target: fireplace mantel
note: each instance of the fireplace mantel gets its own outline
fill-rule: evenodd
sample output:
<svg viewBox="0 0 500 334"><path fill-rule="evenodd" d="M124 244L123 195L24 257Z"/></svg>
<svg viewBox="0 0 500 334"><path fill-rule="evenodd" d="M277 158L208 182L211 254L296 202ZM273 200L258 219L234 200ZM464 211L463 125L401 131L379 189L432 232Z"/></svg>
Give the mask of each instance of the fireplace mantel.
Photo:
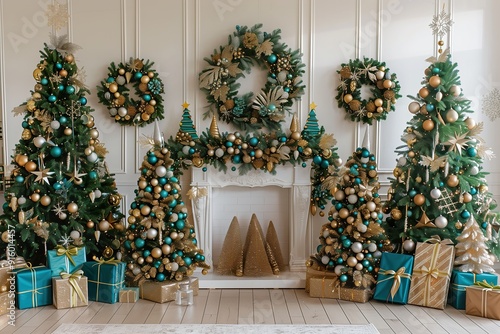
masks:
<svg viewBox="0 0 500 334"><path fill-rule="evenodd" d="M206 262L213 267L212 223L213 215L213 206L212 193L215 188L221 188L232 186L253 188L258 187L276 186L289 189L289 203L288 207L290 220L289 229L289 273L275 277L267 277L255 280L261 283L254 284L250 287L271 288L299 288L304 286L305 261L309 257L306 239L308 223L311 185L310 180L310 167L298 167L288 165L277 167L275 175L258 170L253 170L244 175L239 175L238 171L232 171L230 165L226 173L219 171L210 165L205 173L199 168L192 168L192 187L206 188L207 196L192 199L193 216L199 247L204 250ZM244 288L253 280L247 277L241 278L228 276L220 277L215 277L213 271L206 277L200 277L200 287L211 288L225 287Z"/></svg>

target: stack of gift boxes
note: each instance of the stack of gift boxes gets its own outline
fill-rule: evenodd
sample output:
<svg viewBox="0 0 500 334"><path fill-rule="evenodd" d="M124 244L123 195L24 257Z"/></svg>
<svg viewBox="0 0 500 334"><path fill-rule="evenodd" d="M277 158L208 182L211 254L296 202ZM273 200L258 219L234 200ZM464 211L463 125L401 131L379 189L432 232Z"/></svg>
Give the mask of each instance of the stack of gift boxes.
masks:
<svg viewBox="0 0 500 334"><path fill-rule="evenodd" d="M357 302L365 302L372 298L381 302L400 304L409 304L440 309L444 309L448 303L456 309L465 310L466 314L500 320L500 286L496 286L498 278L496 274L486 273L463 272L453 266L455 258L455 248L452 243L433 238L424 243L417 242L414 256L405 254L387 253L382 253L377 280L373 294L368 289L343 289L339 284L337 275L332 272L327 272L308 268L306 276L306 290L311 297L332 298L347 300Z"/></svg>
<svg viewBox="0 0 500 334"><path fill-rule="evenodd" d="M85 306L91 301L110 303L134 303L140 298L162 303L175 300L180 281L172 281L157 282L146 281L137 287L125 287L125 276L126 264L114 259L104 260L86 261L85 247L78 248L73 246L65 247L59 245L56 249L47 251L47 266L33 266L21 259L0 261L0 315L8 313L11 308L25 309L49 305L53 305L58 309L71 308ZM199 287L198 278L186 278L194 295L198 294Z"/></svg>

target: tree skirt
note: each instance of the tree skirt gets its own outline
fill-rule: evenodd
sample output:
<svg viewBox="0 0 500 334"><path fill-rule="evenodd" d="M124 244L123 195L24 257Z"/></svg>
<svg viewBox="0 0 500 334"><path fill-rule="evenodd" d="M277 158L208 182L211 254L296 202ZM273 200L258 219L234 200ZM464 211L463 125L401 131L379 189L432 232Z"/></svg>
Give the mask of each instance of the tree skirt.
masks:
<svg viewBox="0 0 500 334"><path fill-rule="evenodd" d="M76 334L98 333L113 334L145 333L152 334L172 333L185 334L232 334L236 333L267 334L291 334L295 333L308 334L371 334L379 333L373 324L362 325L338 325L334 324L330 325L234 325L208 324L153 324L149 325L143 324L109 324L105 325L95 324L63 324L52 334L65 334L69 333Z"/></svg>

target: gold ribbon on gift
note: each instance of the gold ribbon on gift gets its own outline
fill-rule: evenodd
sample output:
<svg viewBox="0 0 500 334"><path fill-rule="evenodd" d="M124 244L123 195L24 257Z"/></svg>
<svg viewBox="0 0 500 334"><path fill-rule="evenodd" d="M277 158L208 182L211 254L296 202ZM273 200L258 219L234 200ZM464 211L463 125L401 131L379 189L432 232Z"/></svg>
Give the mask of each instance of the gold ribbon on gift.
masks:
<svg viewBox="0 0 500 334"><path fill-rule="evenodd" d="M41 290L49 288L50 288L50 285L42 287L37 287L38 283L37 282L36 273L35 269L43 267L43 266L32 267L32 264L29 262L27 262L27 268L20 269L17 273L18 273L25 270L30 270L31 274L31 285L33 288L32 290L28 290L16 293L19 295L27 293L31 293L32 299L32 303L33 307L37 307L38 305L38 300L36 296L36 295L40 295L43 293L39 291Z"/></svg>
<svg viewBox="0 0 500 334"><path fill-rule="evenodd" d="M465 292L466 291L466 287L471 285L465 285L454 283L453 284L452 282L451 287L452 290L461 291ZM476 283L476 273L472 273L473 275L473 284Z"/></svg>
<svg viewBox="0 0 500 334"><path fill-rule="evenodd" d="M423 305L427 305L430 298L431 291L432 279L436 279L439 277L444 277L449 279L449 273L444 271L440 271L436 266L438 258L440 247L447 239L440 241L439 236L436 236L439 241L438 243L432 242L434 245L429 268L424 265L422 267L413 270L413 275L416 277L425 277L425 283L423 301ZM426 240L429 241L430 239Z"/></svg>
<svg viewBox="0 0 500 334"><path fill-rule="evenodd" d="M388 276L388 277L381 280L376 283L378 284L385 281L387 281L392 279L394 280L391 288L390 291L391 298L394 299L394 297L398 291L400 287L401 283L401 279L404 278L411 280L411 274L407 273L405 273L406 268L405 267L401 267L396 271L392 270L388 270L380 268L378 274Z"/></svg>
<svg viewBox="0 0 500 334"><path fill-rule="evenodd" d="M57 256L66 256L72 264L74 266L76 266L75 262L72 257L77 255L79 250L76 246L70 246L67 248L63 246L59 245L56 248L56 252Z"/></svg>
<svg viewBox="0 0 500 334"><path fill-rule="evenodd" d="M68 279L68 281L72 288L71 292L70 307L74 307L77 305L78 299L79 298L85 305L87 301L84 294L81 288L78 283L78 282L84 274L82 270L78 270L70 274L64 271L60 273L61 278L66 279Z"/></svg>
<svg viewBox="0 0 500 334"><path fill-rule="evenodd" d="M450 245L454 245L454 244L449 238L441 240L440 236L438 235L433 235L428 239L423 242L435 244Z"/></svg>
<svg viewBox="0 0 500 334"><path fill-rule="evenodd" d="M95 257L93 259L97 262L102 265L103 264L117 264L121 263L121 261L114 258L114 257L107 260L102 259L104 258L99 258Z"/></svg>
<svg viewBox="0 0 500 334"><path fill-rule="evenodd" d="M481 316L484 317L488 317L487 313L488 311L488 306L487 308L488 300L488 293L489 291L500 290L500 286L496 285L497 286L494 286L490 284L485 280L481 281L483 282L475 282L473 286L477 286L481 288Z"/></svg>

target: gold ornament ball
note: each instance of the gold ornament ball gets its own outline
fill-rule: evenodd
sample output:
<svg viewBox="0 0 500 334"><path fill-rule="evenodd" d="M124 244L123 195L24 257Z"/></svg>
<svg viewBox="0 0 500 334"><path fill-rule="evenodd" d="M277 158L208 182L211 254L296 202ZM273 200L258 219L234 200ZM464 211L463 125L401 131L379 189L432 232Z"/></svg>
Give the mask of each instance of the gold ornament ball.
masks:
<svg viewBox="0 0 500 334"><path fill-rule="evenodd" d="M421 194L417 194L417 196L416 194L413 200L416 205L421 206L425 203L425 196Z"/></svg>
<svg viewBox="0 0 500 334"><path fill-rule="evenodd" d="M258 150L255 150L255 156L257 159L262 157L263 153L264 152L260 149L256 149Z"/></svg>
<svg viewBox="0 0 500 334"><path fill-rule="evenodd" d="M463 194L463 201L464 203L468 203L472 201L472 195L469 193L467 192Z"/></svg>
<svg viewBox="0 0 500 334"><path fill-rule="evenodd" d="M166 255L170 254L171 253L171 249L170 245L164 244L162 246L162 253Z"/></svg>
<svg viewBox="0 0 500 334"><path fill-rule="evenodd" d="M40 202L43 206L47 206L50 205L51 201L51 200L50 196L46 195L45 195L41 197Z"/></svg>
<svg viewBox="0 0 500 334"><path fill-rule="evenodd" d="M151 208L149 206L145 205L140 209L142 215L144 216L148 216L150 214L151 210Z"/></svg>
<svg viewBox="0 0 500 334"><path fill-rule="evenodd" d="M202 275L207 275L208 274L208 270L206 269L202 269Z"/></svg>
<svg viewBox="0 0 500 334"><path fill-rule="evenodd" d="M177 232L173 232L170 234L170 238L173 240L176 240L178 237L179 236Z"/></svg>
<svg viewBox="0 0 500 334"><path fill-rule="evenodd" d="M160 248L156 247L151 250L151 256L154 258L160 258L162 255L162 250Z"/></svg>
<svg viewBox="0 0 500 334"><path fill-rule="evenodd" d="M71 128L65 128L64 130L64 134L68 136L70 136L72 133L73 132Z"/></svg>
<svg viewBox="0 0 500 334"><path fill-rule="evenodd" d="M450 187L454 187L458 186L459 182L459 180L457 176L453 174L452 174L448 176L447 181L447 185Z"/></svg>
<svg viewBox="0 0 500 334"><path fill-rule="evenodd" d="M436 76L432 76L429 80L429 85L434 88L438 87L441 83L441 81L440 77L435 75Z"/></svg>
<svg viewBox="0 0 500 334"><path fill-rule="evenodd" d="M59 75L62 77L66 77L68 74L67 70L63 69L59 71Z"/></svg>
<svg viewBox="0 0 500 334"><path fill-rule="evenodd" d="M68 212L72 213L76 213L78 210L78 205L76 203L72 202L68 204L67 207Z"/></svg>
<svg viewBox="0 0 500 334"><path fill-rule="evenodd" d="M383 87L387 89L391 88L392 83L391 80L384 80L383 83Z"/></svg>
<svg viewBox="0 0 500 334"><path fill-rule="evenodd" d="M118 91L118 84L116 83L111 83L109 86L108 90L112 93L114 93Z"/></svg>
<svg viewBox="0 0 500 334"><path fill-rule="evenodd" d="M141 78L141 83L145 83L145 84L149 83L150 79L150 77L148 76L144 76L144 74Z"/></svg>
<svg viewBox="0 0 500 334"><path fill-rule="evenodd" d="M421 97L425 99L429 94L429 90L426 87L422 87L419 91L420 98Z"/></svg>
<svg viewBox="0 0 500 334"><path fill-rule="evenodd" d="M332 221L330 224L331 227L335 229L336 228L338 227L338 222L336 221Z"/></svg>
<svg viewBox="0 0 500 334"><path fill-rule="evenodd" d="M113 224L114 229L116 229L118 231L123 231L125 230L125 226L120 222Z"/></svg>
<svg viewBox="0 0 500 334"><path fill-rule="evenodd" d="M379 98L375 99L374 103L376 107L381 107L383 104L383 100Z"/></svg>
<svg viewBox="0 0 500 334"><path fill-rule="evenodd" d="M391 217L395 220L400 220L402 217L402 213L398 208L394 208L393 210L392 208L390 215L391 213Z"/></svg>
<svg viewBox="0 0 500 334"><path fill-rule="evenodd" d="M37 193L33 193L30 197L30 199L34 202L38 202L40 199L40 194Z"/></svg>
<svg viewBox="0 0 500 334"><path fill-rule="evenodd" d="M37 164L33 161L28 161L24 166L24 169L25 167L26 171L31 172L36 170L37 168Z"/></svg>
<svg viewBox="0 0 500 334"><path fill-rule="evenodd" d="M143 257L138 257L136 260L136 262L140 265L142 265L144 262L145 261Z"/></svg>
<svg viewBox="0 0 500 334"><path fill-rule="evenodd" d="M133 209L132 215L137 218L141 216L141 212L140 210L136 208L137 209Z"/></svg>
<svg viewBox="0 0 500 334"><path fill-rule="evenodd" d="M143 180L140 180L138 184L139 188L141 189L145 189L147 186L147 181Z"/></svg>
<svg viewBox="0 0 500 334"><path fill-rule="evenodd" d="M312 154L312 149L310 147L306 147L303 151L304 155L309 156Z"/></svg>
<svg viewBox="0 0 500 334"><path fill-rule="evenodd" d="M71 54L67 54L65 57L65 61L69 63L72 63L74 60L74 56Z"/></svg>
<svg viewBox="0 0 500 334"><path fill-rule="evenodd" d="M435 125L433 121L430 119L428 119L423 122L422 127L425 131L431 131L433 130Z"/></svg>
<svg viewBox="0 0 500 334"><path fill-rule="evenodd" d="M397 167L393 170L393 174L395 177L399 177L402 173L402 169L398 167Z"/></svg>
<svg viewBox="0 0 500 334"><path fill-rule="evenodd" d="M141 115L141 119L144 121L148 121L150 119L150 115L146 113L142 113Z"/></svg>
<svg viewBox="0 0 500 334"><path fill-rule="evenodd" d="M18 165L22 167L26 165L25 164L29 161L29 158L25 155L18 155L17 161Z"/></svg>
<svg viewBox="0 0 500 334"><path fill-rule="evenodd" d="M415 152L413 151L409 151L408 153L408 157L413 158L415 156Z"/></svg>
<svg viewBox="0 0 500 334"><path fill-rule="evenodd" d="M146 262L151 263L152 263L154 259L153 258L152 256L148 256L146 259Z"/></svg>
<svg viewBox="0 0 500 334"><path fill-rule="evenodd" d="M147 75L149 78L153 78L154 76L154 72L150 71L147 73Z"/></svg>
<svg viewBox="0 0 500 334"><path fill-rule="evenodd" d="M339 212L339 217L343 219L347 218L349 215L349 210L346 208L342 208Z"/></svg>
<svg viewBox="0 0 500 334"><path fill-rule="evenodd" d="M107 220L103 219L99 222L99 230L102 231L108 231L110 228L110 224Z"/></svg>
<svg viewBox="0 0 500 334"><path fill-rule="evenodd" d="M486 193L488 190L488 186L483 184L484 185L480 185L479 188L479 192L482 193Z"/></svg>
<svg viewBox="0 0 500 334"><path fill-rule="evenodd" d="M150 184L155 187L157 186L159 182L158 179L154 178L150 180Z"/></svg>
<svg viewBox="0 0 500 334"><path fill-rule="evenodd" d="M117 194L113 194L109 196L108 201L111 205L115 206L119 205L121 198L121 196Z"/></svg>
<svg viewBox="0 0 500 334"><path fill-rule="evenodd" d="M8 243L9 241L9 235L8 231L4 231L1 236L1 238L4 243Z"/></svg>
<svg viewBox="0 0 500 334"><path fill-rule="evenodd" d="M455 224L455 228L458 229L462 229L463 228L463 224L460 222L456 222Z"/></svg>
<svg viewBox="0 0 500 334"><path fill-rule="evenodd" d="M88 221L86 225L87 227L87 228L91 229L94 228L95 225L93 221Z"/></svg>
<svg viewBox="0 0 500 334"><path fill-rule="evenodd" d="M118 72L120 75L124 75L125 73L125 69L121 68L118 70Z"/></svg>
<svg viewBox="0 0 500 334"><path fill-rule="evenodd" d="M351 94L348 94L344 95L344 101L345 103L349 103L353 100L353 96Z"/></svg>

